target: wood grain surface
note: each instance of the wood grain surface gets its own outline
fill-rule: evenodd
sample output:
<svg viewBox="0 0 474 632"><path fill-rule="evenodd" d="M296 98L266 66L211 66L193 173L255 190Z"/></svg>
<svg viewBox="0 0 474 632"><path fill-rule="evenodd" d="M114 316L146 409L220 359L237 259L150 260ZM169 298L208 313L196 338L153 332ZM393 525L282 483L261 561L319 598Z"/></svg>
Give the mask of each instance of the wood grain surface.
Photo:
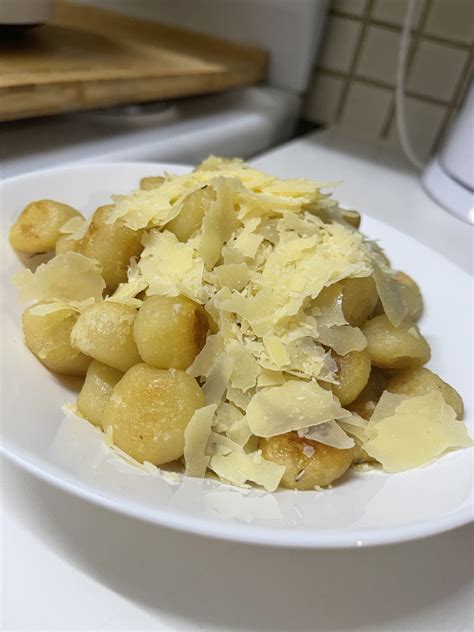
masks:
<svg viewBox="0 0 474 632"><path fill-rule="evenodd" d="M121 104L160 100L183 96L222 91L229 88L255 83L263 77L266 55L262 50L229 42L223 39L195 33L156 22L137 19L101 9L69 4L58 0L55 4L53 21L25 33L19 38L0 42L0 120L10 120L62 112Z"/></svg>

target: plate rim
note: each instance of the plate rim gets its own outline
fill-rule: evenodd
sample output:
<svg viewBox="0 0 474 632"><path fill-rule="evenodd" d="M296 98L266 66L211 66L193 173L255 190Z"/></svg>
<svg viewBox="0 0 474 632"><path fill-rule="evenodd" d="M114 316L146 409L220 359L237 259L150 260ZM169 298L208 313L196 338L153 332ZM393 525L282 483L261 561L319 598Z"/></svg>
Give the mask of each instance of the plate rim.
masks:
<svg viewBox="0 0 474 632"><path fill-rule="evenodd" d="M247 529L245 525L230 525L191 516L182 516L157 506L148 511L134 502L123 505L110 495L106 496L95 492L84 485L64 479L27 458L12 446L4 437L0 437L0 454L30 474L60 490L99 507L152 524L186 533L218 540L273 547L308 549L331 550L374 547L397 544L433 536L462 526L474 522L474 512L470 506L455 511L435 519L418 521L409 525L382 528L378 530L352 529L348 532L340 531L336 533L317 529L298 532L296 539L294 530L287 528L271 528L256 526ZM97 168L109 169L113 167L126 168L153 168L162 170L177 169L183 172L192 169L193 165L173 162L155 162L151 161L85 162L81 161L65 165L45 168L7 178L0 181L0 195L5 186L14 185L33 176L56 172ZM416 241L413 237L404 233L397 228L367 214L372 220ZM467 272L439 253L437 254L470 278ZM2 222L7 219L3 214Z"/></svg>

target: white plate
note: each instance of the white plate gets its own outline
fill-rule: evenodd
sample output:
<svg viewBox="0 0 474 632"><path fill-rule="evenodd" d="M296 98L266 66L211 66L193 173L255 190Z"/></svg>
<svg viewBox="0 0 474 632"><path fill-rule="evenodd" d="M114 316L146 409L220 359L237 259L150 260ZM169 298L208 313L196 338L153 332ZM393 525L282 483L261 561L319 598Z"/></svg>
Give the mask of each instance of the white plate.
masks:
<svg viewBox="0 0 474 632"><path fill-rule="evenodd" d="M361 473L350 472L331 490L320 492L279 491L273 494L237 489L212 481L185 479L177 485L161 474L152 475L138 471L111 458L98 432L86 422L63 418L62 403L74 400L74 393L59 379L42 367L23 345L20 323L22 309L10 280L13 272L21 267L20 259L5 243L8 229L24 206L34 199L53 198L72 205L89 215L97 206L108 202L110 194L126 192L134 188L141 177L160 174L164 169L177 173L186 171L185 167L160 164L118 163L71 167L34 173L5 181L1 186L2 220L2 359L3 401L2 446L5 453L33 473L76 495L140 519L182 530L223 539L295 547L347 547L388 543L427 536L467 523L472 517L472 482L473 450L453 451L426 467L395 475L387 475L380 471ZM394 265L409 272L420 282L426 300L426 311L420 326L432 345L433 357L430 366L464 395L466 415L472 433L472 279L459 268L413 239L367 216L363 221L363 230L387 249Z"/></svg>

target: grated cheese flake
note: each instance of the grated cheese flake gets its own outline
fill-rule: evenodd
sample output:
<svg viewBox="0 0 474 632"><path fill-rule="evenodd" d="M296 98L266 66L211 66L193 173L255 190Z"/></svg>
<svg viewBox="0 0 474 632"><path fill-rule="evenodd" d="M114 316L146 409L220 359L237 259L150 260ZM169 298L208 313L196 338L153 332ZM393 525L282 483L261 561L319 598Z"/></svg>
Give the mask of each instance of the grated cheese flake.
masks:
<svg viewBox="0 0 474 632"><path fill-rule="evenodd" d="M240 223L234 210L233 197L233 189L230 181L220 176L209 185L215 189L216 195L216 199L212 203L202 222L202 226L201 239L198 247L198 251L208 269L212 269L221 256L221 249L224 244L230 237Z"/></svg>
<svg viewBox="0 0 474 632"><path fill-rule="evenodd" d="M230 379L230 384L235 388L246 392L255 386L260 370L259 365L252 355L243 344L237 341L234 341L229 344L226 351L233 364L233 367Z"/></svg>
<svg viewBox="0 0 474 632"><path fill-rule="evenodd" d="M190 476L203 478L208 466L210 458L206 453L206 447L210 437L213 420L217 405L212 404L196 410L187 425L184 434L184 449L185 473Z"/></svg>
<svg viewBox="0 0 474 632"><path fill-rule="evenodd" d="M285 471L285 467L261 458L256 460L254 457L256 453L252 453L248 454L239 452L231 452L229 455L223 455L217 454L211 458L209 466L219 477L237 485L242 485L248 481L252 482L265 488L268 492L272 492L276 490Z"/></svg>
<svg viewBox="0 0 474 632"><path fill-rule="evenodd" d="M331 420L309 428L308 430L304 435L305 438L313 440L326 445L341 449L347 449L352 447L355 445L354 441L339 425L335 420Z"/></svg>
<svg viewBox="0 0 474 632"><path fill-rule="evenodd" d="M34 301L52 301L56 300L71 301L81 301L91 298L95 300L101 300L105 284L99 268L98 262L94 260L69 250L64 254L57 255L47 263L40 265L34 273L27 269L23 269L14 275L13 282L20 291L20 298L21 302Z"/></svg>
<svg viewBox="0 0 474 632"><path fill-rule="evenodd" d="M222 400L231 376L233 369L233 360L224 352L220 353L212 367L209 371L206 381L203 387L203 391L205 395L208 404L220 404Z"/></svg>
<svg viewBox="0 0 474 632"><path fill-rule="evenodd" d="M198 302L203 302L204 297L202 280L204 267L203 261L197 256L192 246L178 241L174 234L166 230L162 232L154 229L144 235L143 240L144 249L138 265L143 278L148 284L147 295L158 295L176 296L183 294Z"/></svg>
<svg viewBox="0 0 474 632"><path fill-rule="evenodd" d="M275 387L260 391L253 397L247 407L246 416L251 432L259 437L270 437L309 427L347 415L331 392L324 389L316 382L308 382L292 380L279 387Z"/></svg>
<svg viewBox="0 0 474 632"><path fill-rule="evenodd" d="M456 418L456 413L444 400L440 392L432 391L427 394L402 400L397 406L393 414L377 421L369 430L369 440L362 445L367 453L381 463L386 472L399 472L426 464L449 449L474 446L474 442L469 436L464 422Z"/></svg>
<svg viewBox="0 0 474 632"><path fill-rule="evenodd" d="M343 356L353 351L361 351L367 347L367 339L359 328L348 325L337 325L329 327L320 327L318 339L321 343L333 349L338 355Z"/></svg>

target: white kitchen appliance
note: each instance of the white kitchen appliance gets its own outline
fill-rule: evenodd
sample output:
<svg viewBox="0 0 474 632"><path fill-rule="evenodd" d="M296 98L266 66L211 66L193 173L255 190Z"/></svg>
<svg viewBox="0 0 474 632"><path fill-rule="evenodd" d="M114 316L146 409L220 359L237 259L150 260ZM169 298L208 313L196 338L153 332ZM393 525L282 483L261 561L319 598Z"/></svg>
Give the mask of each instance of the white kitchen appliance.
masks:
<svg viewBox="0 0 474 632"><path fill-rule="evenodd" d="M462 107L451 129L446 142L439 153L425 169L422 180L425 189L430 196L444 208L461 219L474 225L474 82L471 83Z"/></svg>
<svg viewBox="0 0 474 632"><path fill-rule="evenodd" d="M47 167L73 162L134 161L171 161L196 163L211 153L248 158L292 137L301 110L302 96L307 89L318 48L327 8L327 0L299 0L295 3L284 0L244 0L237 2L222 2L218 0L80 0L81 4L92 5L220 36L240 42L259 46L270 52L266 84L220 94L180 99L164 103L142 104L26 120L0 125L3 146L2 177L8 177Z"/></svg>

